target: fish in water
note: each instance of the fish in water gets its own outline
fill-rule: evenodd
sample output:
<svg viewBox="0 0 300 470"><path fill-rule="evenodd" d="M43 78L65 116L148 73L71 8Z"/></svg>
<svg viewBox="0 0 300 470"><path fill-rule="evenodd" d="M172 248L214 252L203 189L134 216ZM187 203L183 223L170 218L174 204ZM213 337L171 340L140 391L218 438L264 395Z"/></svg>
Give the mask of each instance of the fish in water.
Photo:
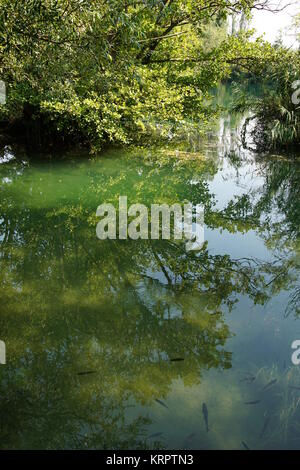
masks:
<svg viewBox="0 0 300 470"><path fill-rule="evenodd" d="M205 423L207 433L208 431L209 433L208 420L208 409L206 404L204 402L202 406L202 411Z"/></svg>
<svg viewBox="0 0 300 470"><path fill-rule="evenodd" d="M162 406L167 409L169 409L167 405L165 403L158 399L155 399L156 402Z"/></svg>
<svg viewBox="0 0 300 470"><path fill-rule="evenodd" d="M269 414L267 414L267 415L264 422L259 438L261 439L264 435L269 424L270 420L270 418L271 418Z"/></svg>
<svg viewBox="0 0 300 470"><path fill-rule="evenodd" d="M79 372L76 374L80 376L87 375L88 375L96 373L96 371L81 371L83 372Z"/></svg>
<svg viewBox="0 0 300 470"><path fill-rule="evenodd" d="M255 376L250 376L252 377L247 377L243 379L240 380L240 382L244 382L248 384L250 384L254 382L256 378Z"/></svg>
<svg viewBox="0 0 300 470"><path fill-rule="evenodd" d="M250 449L247 444L243 441L241 442L243 446L246 450L250 450Z"/></svg>
<svg viewBox="0 0 300 470"><path fill-rule="evenodd" d="M300 387L298 386L290 386L288 387L289 389L300 390Z"/></svg>
<svg viewBox="0 0 300 470"><path fill-rule="evenodd" d="M178 357L177 358L173 358L169 360L172 362L179 362L184 361L184 358Z"/></svg>
<svg viewBox="0 0 300 470"><path fill-rule="evenodd" d="M267 390L269 388L274 385L277 381L277 379L274 379L272 380L265 385L262 390L263 391Z"/></svg>
<svg viewBox="0 0 300 470"><path fill-rule="evenodd" d="M252 401L244 402L245 405L255 405L259 403L260 403L261 400L256 400Z"/></svg>

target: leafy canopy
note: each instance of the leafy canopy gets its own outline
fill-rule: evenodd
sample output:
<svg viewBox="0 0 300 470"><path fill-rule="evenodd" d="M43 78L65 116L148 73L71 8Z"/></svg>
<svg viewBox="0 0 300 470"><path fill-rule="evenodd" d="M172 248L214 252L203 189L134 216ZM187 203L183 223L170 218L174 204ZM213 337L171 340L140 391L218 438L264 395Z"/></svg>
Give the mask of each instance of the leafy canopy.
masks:
<svg viewBox="0 0 300 470"><path fill-rule="evenodd" d="M271 47L259 41L249 43L249 34L242 32L231 37L227 33L227 19L229 15L243 13L244 17L249 16L252 8L264 8L266 3L247 0L231 2L221 0L0 0L0 74L8 88L8 105L0 110L2 117L14 122L18 120L29 122L35 120L44 124L43 130L58 131L64 135L76 136L100 144L105 140L128 143L136 135L146 133L159 122L169 123L173 125L186 119L206 119L205 93L221 79L228 76L234 63L246 68L257 67L272 52Z"/></svg>

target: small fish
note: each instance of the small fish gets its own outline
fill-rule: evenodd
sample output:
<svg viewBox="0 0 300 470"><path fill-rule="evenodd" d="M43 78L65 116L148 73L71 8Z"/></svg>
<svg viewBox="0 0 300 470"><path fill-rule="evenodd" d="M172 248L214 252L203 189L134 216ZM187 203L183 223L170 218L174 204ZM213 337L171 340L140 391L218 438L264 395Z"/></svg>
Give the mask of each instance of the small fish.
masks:
<svg viewBox="0 0 300 470"><path fill-rule="evenodd" d="M172 362L179 362L184 361L184 358L178 357L177 358L173 358L169 360Z"/></svg>
<svg viewBox="0 0 300 470"><path fill-rule="evenodd" d="M165 403L158 399L155 399L156 402L162 406L167 409L169 409L167 405Z"/></svg>
<svg viewBox="0 0 300 470"><path fill-rule="evenodd" d="M252 401L244 402L245 405L254 405L260 403L261 400L256 400Z"/></svg>
<svg viewBox="0 0 300 470"><path fill-rule="evenodd" d="M88 375L96 373L96 371L81 371L83 372L79 372L76 374L80 376L87 375Z"/></svg>
<svg viewBox="0 0 300 470"><path fill-rule="evenodd" d="M288 388L296 390L300 390L300 387L298 386L288 386Z"/></svg>
<svg viewBox="0 0 300 470"><path fill-rule="evenodd" d="M252 377L247 377L243 379L240 380L240 382L246 382L246 383L250 384L254 382L256 378L255 376L250 376Z"/></svg>
<svg viewBox="0 0 300 470"><path fill-rule="evenodd" d="M156 432L158 433L155 433L151 435L148 437L149 439L158 437L162 435L164 433L160 432Z"/></svg>
<svg viewBox="0 0 300 470"><path fill-rule="evenodd" d="M262 391L264 391L271 387L272 386L277 382L277 379L274 379L272 380L263 387Z"/></svg>
<svg viewBox="0 0 300 470"><path fill-rule="evenodd" d="M267 415L264 422L259 438L261 439L264 435L269 424L270 420L270 415Z"/></svg>
<svg viewBox="0 0 300 470"><path fill-rule="evenodd" d="M241 441L241 442L243 446L246 450L250 450L250 449L247 444L243 441Z"/></svg>
<svg viewBox="0 0 300 470"><path fill-rule="evenodd" d="M204 402L202 406L202 411L205 423L207 433L208 431L209 433L208 420L208 409L206 404Z"/></svg>

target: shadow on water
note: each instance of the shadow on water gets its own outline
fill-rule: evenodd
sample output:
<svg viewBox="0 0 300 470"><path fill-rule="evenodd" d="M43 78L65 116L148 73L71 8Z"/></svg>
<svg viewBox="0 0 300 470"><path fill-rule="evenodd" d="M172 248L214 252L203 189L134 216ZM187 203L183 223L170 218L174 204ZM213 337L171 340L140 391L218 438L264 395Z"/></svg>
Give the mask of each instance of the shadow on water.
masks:
<svg viewBox="0 0 300 470"><path fill-rule="evenodd" d="M236 137L237 119L222 118L219 133L205 141L193 156L145 151L115 151L99 159L73 158L58 162L34 163L11 147L3 149L1 156L0 251L0 331L7 348L7 364L0 369L1 448L105 448L109 449L156 448L297 448L300 437L297 389L300 385L298 369L292 366L290 345L295 338L299 308L299 271L300 165L290 156L254 156L242 149ZM205 206L206 243L200 251L186 252L184 243L162 240L97 240L95 208L102 202L117 203L119 195L128 195L128 203L172 203L187 201ZM202 412L203 403L207 405L209 432L207 432Z"/></svg>

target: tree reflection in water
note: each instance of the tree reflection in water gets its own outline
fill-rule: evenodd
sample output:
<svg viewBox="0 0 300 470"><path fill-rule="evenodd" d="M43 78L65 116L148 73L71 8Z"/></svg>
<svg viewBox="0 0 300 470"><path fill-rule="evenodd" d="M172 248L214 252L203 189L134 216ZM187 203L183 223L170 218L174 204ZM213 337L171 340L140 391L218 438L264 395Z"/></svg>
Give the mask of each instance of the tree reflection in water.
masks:
<svg viewBox="0 0 300 470"><path fill-rule="evenodd" d="M209 184L218 170L217 159L177 159L168 155L136 157L117 154L98 160L69 159L54 163L30 162L17 150L18 159L3 159L1 167L0 265L1 305L0 331L8 350L8 364L0 369L1 448L147 448L147 429L151 419L142 407L151 407L156 399L165 400L175 380L180 378L186 387L200 383L203 372L210 369L227 369L231 368L232 353L225 344L232 334L225 317L242 295L249 297L254 304L263 304L283 289L290 289L299 266L294 245L299 239L299 171L293 163L265 161L256 164L265 182L261 188L233 199L219 210ZM234 258L227 254L215 254L207 243L200 252L186 252L183 243L171 241L99 241L95 234L97 205L103 202L117 202L119 195L128 195L129 203L171 203L187 201L204 204L207 228L243 234L255 229L275 253L272 261L249 258ZM141 407L140 417L128 420L128 410L132 405ZM282 219L277 221L269 213L275 206Z"/></svg>

